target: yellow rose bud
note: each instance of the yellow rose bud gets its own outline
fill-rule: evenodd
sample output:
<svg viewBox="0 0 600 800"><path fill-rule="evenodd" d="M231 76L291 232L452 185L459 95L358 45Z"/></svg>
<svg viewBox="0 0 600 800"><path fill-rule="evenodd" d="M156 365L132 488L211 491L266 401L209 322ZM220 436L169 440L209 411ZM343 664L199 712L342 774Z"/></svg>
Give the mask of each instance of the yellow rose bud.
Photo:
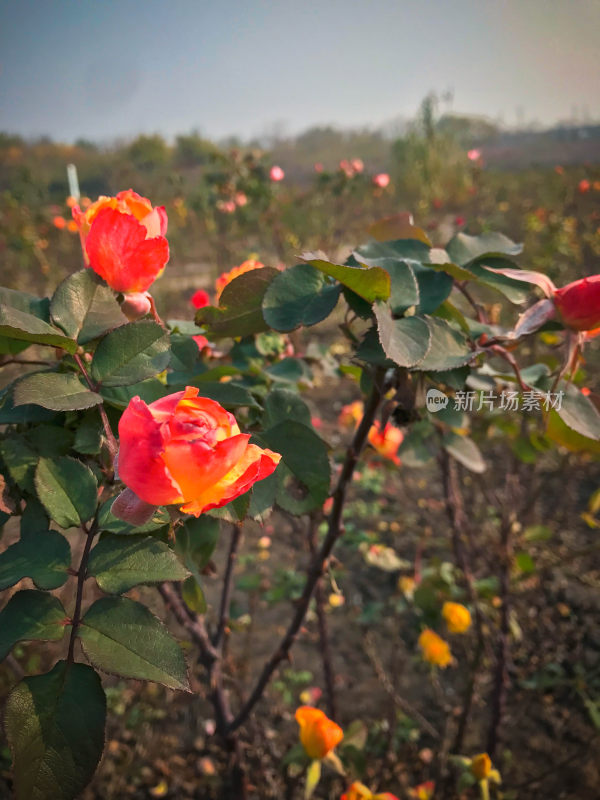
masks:
<svg viewBox="0 0 600 800"><path fill-rule="evenodd" d="M492 763L488 753L482 753L473 757L470 769L475 778L480 781L488 778L492 768Z"/></svg>
<svg viewBox="0 0 600 800"><path fill-rule="evenodd" d="M444 603L442 610L442 615L446 622L448 629L451 633L464 633L470 628L472 620L470 611L464 605L450 601Z"/></svg>

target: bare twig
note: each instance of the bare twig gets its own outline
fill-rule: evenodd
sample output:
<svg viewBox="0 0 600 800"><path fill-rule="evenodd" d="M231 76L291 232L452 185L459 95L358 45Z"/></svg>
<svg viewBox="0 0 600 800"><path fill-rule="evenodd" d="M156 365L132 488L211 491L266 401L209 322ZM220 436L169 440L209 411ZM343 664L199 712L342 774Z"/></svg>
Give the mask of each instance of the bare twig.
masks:
<svg viewBox="0 0 600 800"><path fill-rule="evenodd" d="M295 613L279 645L266 663L248 699L229 727L229 731L234 731L244 723L263 694L266 687L279 664L286 658L297 637L307 612L315 587L327 567L330 556L338 538L343 534L342 513L348 488L351 482L353 474L385 390L384 382L385 372L384 368L377 368L373 381L373 388L365 406L364 414L349 448L333 496L333 503L328 522L328 530L324 540L311 565L302 594L297 603Z"/></svg>
<svg viewBox="0 0 600 800"><path fill-rule="evenodd" d="M399 695L392 683L378 655L371 636L368 632L364 637L365 650L370 660L379 681L396 706L404 713L414 720L419 727L435 739L439 739L440 735L430 722L410 703Z"/></svg>
<svg viewBox="0 0 600 800"><path fill-rule="evenodd" d="M337 707L335 693L335 679L328 626L325 611L325 604L322 578L320 578L315 587L315 600L319 634L320 652L322 663L326 695L327 714L333 720L337 719ZM317 553L318 541L317 537L319 517L314 514L310 516L308 531L308 544L313 562Z"/></svg>
<svg viewBox="0 0 600 800"><path fill-rule="evenodd" d="M508 683L508 666L510 655L510 573L512 559L512 532L513 512L507 511L503 516L500 531L500 597L501 601L500 618L500 628L498 634L496 669L491 701L491 717L487 742L487 752L493 760L499 741L501 724L505 706ZM515 507L515 498L505 497L504 508L510 509ZM507 477L506 490L514 489L514 481Z"/></svg>
<svg viewBox="0 0 600 800"><path fill-rule="evenodd" d="M478 673L484 651L483 617L466 549L462 537L468 529L469 523L464 506L464 500L459 480L457 462L443 449L440 458L447 511L451 526L453 547L457 563L463 574L469 600L473 608L475 621L476 645L469 671L469 679L465 691L461 713L452 749L456 754L461 752L474 698Z"/></svg>
<svg viewBox="0 0 600 800"><path fill-rule="evenodd" d="M208 665L218 658L218 652L213 646L205 626L203 617L196 615L191 616L188 612L187 607L172 583L164 583L158 586L158 590L161 595L166 606L172 611L180 625L186 629L200 649L203 662Z"/></svg>
<svg viewBox="0 0 600 800"><path fill-rule="evenodd" d="M242 523L236 523L233 527L232 534L226 567L221 598L218 621L218 626L213 641L214 647L218 650L220 647L229 622L229 615L233 585L233 572L242 535Z"/></svg>

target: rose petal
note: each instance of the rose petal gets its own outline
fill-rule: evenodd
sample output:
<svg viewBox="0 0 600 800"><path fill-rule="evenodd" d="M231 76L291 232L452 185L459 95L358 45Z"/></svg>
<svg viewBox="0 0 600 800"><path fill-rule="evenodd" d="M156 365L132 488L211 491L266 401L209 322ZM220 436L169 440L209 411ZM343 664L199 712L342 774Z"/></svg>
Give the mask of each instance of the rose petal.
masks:
<svg viewBox="0 0 600 800"><path fill-rule="evenodd" d="M254 483L267 477L275 470L281 458L280 454L249 444L243 457L234 468L217 483L202 494L196 496L194 500L181 507L182 511L198 516L204 512L225 505L249 490Z"/></svg>
<svg viewBox="0 0 600 800"><path fill-rule="evenodd" d="M142 399L137 396L130 401L119 422L120 449L119 454L119 470L121 480L142 499L149 503L160 505L183 502L182 491L167 468L162 456L164 449L163 425L154 418L149 408Z"/></svg>

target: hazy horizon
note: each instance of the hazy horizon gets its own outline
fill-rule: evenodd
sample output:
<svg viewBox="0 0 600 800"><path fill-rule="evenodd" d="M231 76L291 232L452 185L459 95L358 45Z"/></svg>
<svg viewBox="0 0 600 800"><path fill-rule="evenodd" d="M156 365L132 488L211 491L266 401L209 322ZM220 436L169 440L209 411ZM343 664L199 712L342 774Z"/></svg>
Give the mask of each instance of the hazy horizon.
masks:
<svg viewBox="0 0 600 800"><path fill-rule="evenodd" d="M214 140L235 136L247 140L279 132L292 136L317 125L345 129L378 128L400 118L413 118L427 93L452 91L453 102L442 107L459 114L484 116L511 128L536 122L545 128L568 119L581 122L600 119L600 68L596 33L600 28L600 4L591 0L511 0L483 3L472 0L426 0L420 4L381 0L370 2L331 0L322 4L233 0L226 4L180 0L169 5L152 0L76 4L63 0L42 4L34 0L10 0L0 7L0 130L30 138L46 137L71 142L83 137L103 144L156 132L168 139L195 130Z"/></svg>

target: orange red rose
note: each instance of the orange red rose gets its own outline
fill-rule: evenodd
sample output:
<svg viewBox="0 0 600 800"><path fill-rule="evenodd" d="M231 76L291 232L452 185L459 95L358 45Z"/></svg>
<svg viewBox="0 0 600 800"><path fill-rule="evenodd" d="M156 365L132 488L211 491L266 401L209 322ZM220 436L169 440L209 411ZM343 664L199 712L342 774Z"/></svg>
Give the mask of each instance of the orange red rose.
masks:
<svg viewBox="0 0 600 800"><path fill-rule="evenodd" d="M249 490L254 483L270 475L279 463L280 455L249 443L250 434L242 434L234 417L213 400L198 396L198 388L188 387L183 391L171 394L148 405L139 397L133 397L118 423L120 443L118 469L121 480L140 499L149 505L179 505L183 512L198 516L205 511L222 506Z"/></svg>
<svg viewBox="0 0 600 800"><path fill-rule="evenodd" d="M296 710L295 718L300 727L300 740L305 751L312 760L321 760L343 740L343 731L338 725L327 717L323 711L310 706L301 706Z"/></svg>

